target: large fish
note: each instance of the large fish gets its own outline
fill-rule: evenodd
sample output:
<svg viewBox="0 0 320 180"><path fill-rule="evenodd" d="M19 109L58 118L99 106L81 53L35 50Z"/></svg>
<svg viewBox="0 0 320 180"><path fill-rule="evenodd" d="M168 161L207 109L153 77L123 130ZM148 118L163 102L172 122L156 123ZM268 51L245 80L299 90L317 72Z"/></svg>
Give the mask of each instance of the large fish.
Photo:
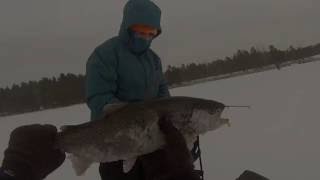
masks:
<svg viewBox="0 0 320 180"><path fill-rule="evenodd" d="M58 136L58 145L60 149L67 153L71 153L71 160L77 175L82 175L93 162L110 162L120 160L124 160L124 171L129 171L134 164L137 157L144 154L150 153L162 147L165 143L163 136L158 126L158 122L159 118L165 116L170 117L174 126L181 132L190 148L198 135L216 129L225 124L229 125L229 120L220 117L225 105L217 101L188 97L169 97L133 103L123 104L115 104L107 106L104 118L97 120L74 126L64 126Z"/></svg>

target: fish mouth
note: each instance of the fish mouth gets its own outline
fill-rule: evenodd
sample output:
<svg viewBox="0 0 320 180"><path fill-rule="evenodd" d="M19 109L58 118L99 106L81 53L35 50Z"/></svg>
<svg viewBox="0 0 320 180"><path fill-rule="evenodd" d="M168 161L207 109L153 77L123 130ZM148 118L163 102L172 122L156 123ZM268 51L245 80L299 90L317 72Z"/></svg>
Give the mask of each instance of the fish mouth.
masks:
<svg viewBox="0 0 320 180"><path fill-rule="evenodd" d="M229 119L227 118L222 118L221 116L223 112L224 108L225 109L224 105L221 107L216 109L214 113L211 114L212 122L211 120L212 124L210 125L213 129L213 130L218 128L224 125L228 125L226 126L231 127L231 124Z"/></svg>
<svg viewBox="0 0 320 180"><path fill-rule="evenodd" d="M224 104L220 103L219 107L220 106L221 107L217 110L219 111L218 114L219 119L220 117L220 122L224 122L222 123L227 125L227 127L231 127L231 124L230 119L226 118L222 118L221 116L223 112L226 107Z"/></svg>
<svg viewBox="0 0 320 180"><path fill-rule="evenodd" d="M218 109L219 113L218 111L218 117L220 118L220 122L224 122L222 123L225 124L229 127L231 127L230 119L226 118L222 118L221 116L224 109L225 109L225 105L223 105L223 107Z"/></svg>
<svg viewBox="0 0 320 180"><path fill-rule="evenodd" d="M221 121L224 121L227 126L230 127L231 127L230 119L225 118L221 118Z"/></svg>

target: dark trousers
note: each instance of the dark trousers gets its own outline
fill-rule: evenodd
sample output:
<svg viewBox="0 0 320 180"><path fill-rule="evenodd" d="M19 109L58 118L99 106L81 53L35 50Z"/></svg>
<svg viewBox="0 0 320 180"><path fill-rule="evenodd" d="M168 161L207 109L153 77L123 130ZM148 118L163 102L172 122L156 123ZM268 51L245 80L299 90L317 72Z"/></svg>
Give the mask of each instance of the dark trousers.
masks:
<svg viewBox="0 0 320 180"><path fill-rule="evenodd" d="M144 178L143 174L143 170L141 162L138 160L137 160L134 166L128 173L124 173L123 170L123 165L122 161L118 161L109 163L101 163L99 167L99 171L101 178L101 180L143 180Z"/></svg>

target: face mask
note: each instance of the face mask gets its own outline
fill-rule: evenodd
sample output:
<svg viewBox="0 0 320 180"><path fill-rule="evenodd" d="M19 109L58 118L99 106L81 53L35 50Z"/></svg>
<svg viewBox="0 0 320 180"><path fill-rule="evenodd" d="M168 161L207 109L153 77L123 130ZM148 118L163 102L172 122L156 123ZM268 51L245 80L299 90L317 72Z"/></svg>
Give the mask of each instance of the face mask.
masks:
<svg viewBox="0 0 320 180"><path fill-rule="evenodd" d="M152 39L147 39L140 37L133 33L130 39L129 46L131 51L135 54L140 55L147 51L151 45Z"/></svg>

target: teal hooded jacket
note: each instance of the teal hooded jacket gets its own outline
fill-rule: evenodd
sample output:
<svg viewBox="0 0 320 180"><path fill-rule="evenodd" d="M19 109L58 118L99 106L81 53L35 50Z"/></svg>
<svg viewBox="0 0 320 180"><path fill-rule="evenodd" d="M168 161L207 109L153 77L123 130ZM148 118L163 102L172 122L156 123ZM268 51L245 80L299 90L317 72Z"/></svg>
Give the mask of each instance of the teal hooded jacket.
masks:
<svg viewBox="0 0 320 180"><path fill-rule="evenodd" d="M124 102L132 102L161 97L165 97L170 96L165 78L163 73L160 59L155 52L149 49L142 54L136 55L129 50L128 42L130 37L128 29L135 24L145 24L157 28L159 33L158 36L161 32L160 20L161 18L161 10L154 3L149 0L131 0L124 6L123 19L122 24L118 36L112 38L106 41L97 47L95 49L88 59L86 66L86 101L91 111L91 120L98 119L102 114L104 106L111 103Z"/></svg>

